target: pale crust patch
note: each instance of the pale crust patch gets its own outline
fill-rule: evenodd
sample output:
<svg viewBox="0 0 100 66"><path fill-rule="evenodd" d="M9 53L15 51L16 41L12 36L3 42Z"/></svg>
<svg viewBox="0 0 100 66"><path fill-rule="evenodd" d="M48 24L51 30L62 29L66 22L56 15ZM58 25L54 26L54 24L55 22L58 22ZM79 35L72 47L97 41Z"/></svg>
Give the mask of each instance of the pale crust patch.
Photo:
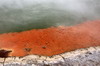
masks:
<svg viewBox="0 0 100 66"><path fill-rule="evenodd" d="M92 47L83 49L79 49L74 51L63 53L58 55L50 56L44 56L34 55L30 55L22 57L12 57L4 58L0 58L0 64L3 64L4 62L4 65L17 65L15 64L20 65L21 63L22 66L30 64L33 66L35 66L40 65L38 66L49 65L50 66L58 64L59 65L69 65L67 64L75 66L77 65L81 65L80 66L87 64L85 65L90 65L90 66L94 64L98 64L99 66L100 62L99 64L100 60L100 46L96 46L98 47Z"/></svg>

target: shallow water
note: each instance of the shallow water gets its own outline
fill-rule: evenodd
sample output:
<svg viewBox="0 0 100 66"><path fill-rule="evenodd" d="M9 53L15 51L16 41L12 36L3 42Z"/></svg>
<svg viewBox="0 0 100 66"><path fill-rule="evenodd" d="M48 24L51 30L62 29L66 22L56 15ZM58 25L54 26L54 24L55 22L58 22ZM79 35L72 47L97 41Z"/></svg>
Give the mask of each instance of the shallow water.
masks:
<svg viewBox="0 0 100 66"><path fill-rule="evenodd" d="M0 33L11 32L17 32L27 30L34 29L47 28L53 26L66 25L68 26L73 25L89 20L96 20L100 19L100 0L0 0Z"/></svg>

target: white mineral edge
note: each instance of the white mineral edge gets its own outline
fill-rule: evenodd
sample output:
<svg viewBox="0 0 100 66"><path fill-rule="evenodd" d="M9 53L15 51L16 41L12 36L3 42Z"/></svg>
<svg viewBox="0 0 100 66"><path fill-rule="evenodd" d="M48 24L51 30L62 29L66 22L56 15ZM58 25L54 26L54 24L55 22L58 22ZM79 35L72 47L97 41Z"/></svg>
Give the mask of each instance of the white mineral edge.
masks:
<svg viewBox="0 0 100 66"><path fill-rule="evenodd" d="M97 52L100 51L100 46L96 46L98 47L91 47L83 49L78 49L74 51L64 53L57 55L51 56L53 57L45 56L31 55L26 56L21 58L17 57L10 57L6 58L5 63L7 63L11 62L9 63L14 62L20 62L25 63L29 60L31 60L35 61L39 63L43 63L41 62L45 61L50 63L55 62L56 63L58 61L62 61L63 63L63 58L61 57L68 58L73 58L79 55L81 55L79 56L83 55L88 52L92 52L91 53L95 51ZM5 58L0 58L0 62L3 62Z"/></svg>

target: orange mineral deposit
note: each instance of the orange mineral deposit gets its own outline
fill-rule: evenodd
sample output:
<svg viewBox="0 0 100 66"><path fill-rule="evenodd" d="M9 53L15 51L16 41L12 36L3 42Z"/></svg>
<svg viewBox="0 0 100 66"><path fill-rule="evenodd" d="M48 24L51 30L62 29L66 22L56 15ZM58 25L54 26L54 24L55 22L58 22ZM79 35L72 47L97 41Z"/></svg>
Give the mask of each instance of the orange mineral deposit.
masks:
<svg viewBox="0 0 100 66"><path fill-rule="evenodd" d="M8 33L0 34L0 55L1 57L12 56L25 56L31 54L42 55L46 56L50 56L62 53L73 50L77 49L90 47L93 46L99 46L100 44L100 20L96 20L98 21L92 21L84 22L84 23L73 26L64 26L52 27L44 29L34 29L27 31L20 32Z"/></svg>

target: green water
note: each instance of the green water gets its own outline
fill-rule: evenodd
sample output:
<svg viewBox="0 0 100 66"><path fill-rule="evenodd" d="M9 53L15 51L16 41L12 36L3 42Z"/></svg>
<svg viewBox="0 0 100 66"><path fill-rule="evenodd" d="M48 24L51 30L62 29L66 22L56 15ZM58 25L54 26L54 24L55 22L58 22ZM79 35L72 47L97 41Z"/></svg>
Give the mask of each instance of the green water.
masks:
<svg viewBox="0 0 100 66"><path fill-rule="evenodd" d="M78 24L88 20L93 20L100 19L100 5L99 7L100 2L97 2L100 0L94 0L96 1L92 0L91 1L83 0L76 0L75 2L72 0L54 0L56 1L52 0L40 0L42 1L38 0L0 0L0 33L17 32L28 30L35 29L40 29L47 28L53 26L65 25L68 26Z"/></svg>

